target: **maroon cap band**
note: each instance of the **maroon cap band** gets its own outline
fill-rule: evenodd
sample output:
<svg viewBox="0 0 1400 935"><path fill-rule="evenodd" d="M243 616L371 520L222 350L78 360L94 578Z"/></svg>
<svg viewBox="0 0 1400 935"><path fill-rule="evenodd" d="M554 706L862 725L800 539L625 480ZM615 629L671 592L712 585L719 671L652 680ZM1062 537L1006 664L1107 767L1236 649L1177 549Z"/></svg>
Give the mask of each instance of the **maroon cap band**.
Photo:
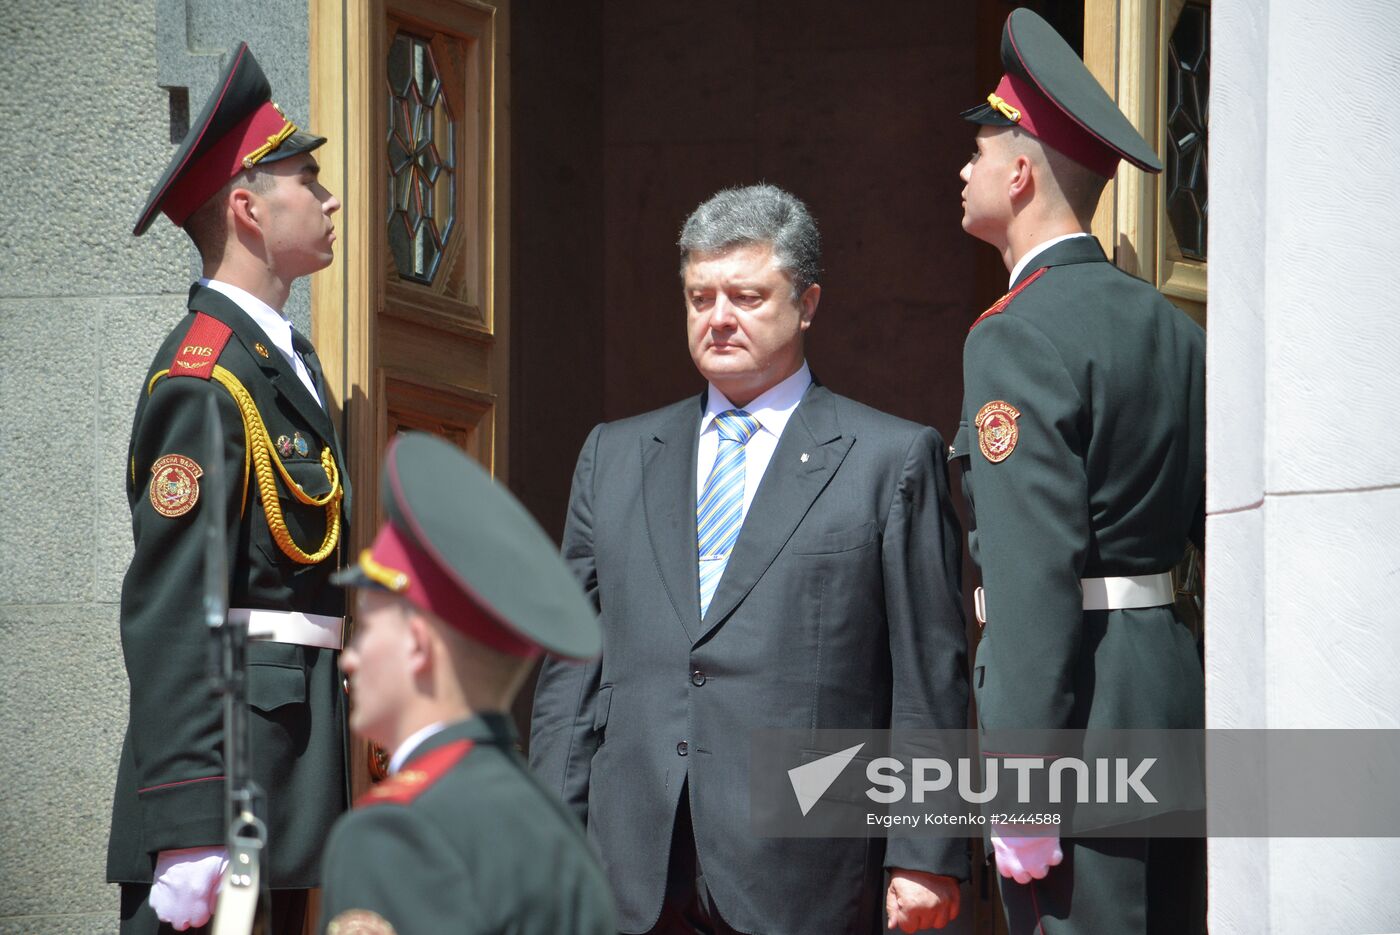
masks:
<svg viewBox="0 0 1400 935"><path fill-rule="evenodd" d="M1113 177L1121 157L1120 153L1089 133L1032 83L1015 75L1005 74L1002 78L994 94L1019 113L1019 119L1012 118L1016 125L1059 152L1105 178ZM1005 116L1007 111L999 109Z"/></svg>
<svg viewBox="0 0 1400 935"><path fill-rule="evenodd" d="M456 580L450 576L428 552L418 547L391 522L385 522L381 528L370 550L371 559L377 564L406 575L408 584L396 593L416 606L437 616L465 635L495 650L517 657L533 658L541 653L539 647L521 638L473 600Z"/></svg>
<svg viewBox="0 0 1400 935"><path fill-rule="evenodd" d="M254 165L263 154L258 152L273 147L297 128L269 100L237 124L180 174L179 179L164 198L160 209L178 226L183 226L191 215L245 168L250 168L249 158Z"/></svg>

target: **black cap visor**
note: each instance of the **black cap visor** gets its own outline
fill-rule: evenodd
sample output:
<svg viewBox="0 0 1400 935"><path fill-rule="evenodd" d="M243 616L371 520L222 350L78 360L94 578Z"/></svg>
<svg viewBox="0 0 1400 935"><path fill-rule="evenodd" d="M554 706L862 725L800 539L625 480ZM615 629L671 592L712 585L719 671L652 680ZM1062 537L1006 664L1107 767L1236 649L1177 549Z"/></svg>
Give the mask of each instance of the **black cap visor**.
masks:
<svg viewBox="0 0 1400 935"><path fill-rule="evenodd" d="M354 564L334 573L330 578L331 583L338 586L348 588L352 587L382 590L387 592L390 590L370 577L359 564Z"/></svg>
<svg viewBox="0 0 1400 935"><path fill-rule="evenodd" d="M298 130L290 136L276 149L266 154L259 160L258 165L279 161L297 155L315 150L326 142L326 138L309 134Z"/></svg>
<svg viewBox="0 0 1400 935"><path fill-rule="evenodd" d="M983 103L961 112L959 116L963 119L979 125L1000 127L1015 126L1016 122L1008 118L989 103Z"/></svg>

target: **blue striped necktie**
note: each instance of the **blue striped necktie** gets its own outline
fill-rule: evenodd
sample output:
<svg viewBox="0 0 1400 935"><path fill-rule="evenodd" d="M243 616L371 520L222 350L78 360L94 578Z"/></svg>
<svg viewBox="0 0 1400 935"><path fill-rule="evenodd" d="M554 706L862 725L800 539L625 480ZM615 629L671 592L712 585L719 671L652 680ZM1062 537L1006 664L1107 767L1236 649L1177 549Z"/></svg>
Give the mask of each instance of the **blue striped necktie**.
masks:
<svg viewBox="0 0 1400 935"><path fill-rule="evenodd" d="M742 523L745 486L745 445L760 426L759 421L742 409L732 409L719 414L715 420L719 436L716 457L697 504L697 531L699 592L702 619L707 611L739 534Z"/></svg>

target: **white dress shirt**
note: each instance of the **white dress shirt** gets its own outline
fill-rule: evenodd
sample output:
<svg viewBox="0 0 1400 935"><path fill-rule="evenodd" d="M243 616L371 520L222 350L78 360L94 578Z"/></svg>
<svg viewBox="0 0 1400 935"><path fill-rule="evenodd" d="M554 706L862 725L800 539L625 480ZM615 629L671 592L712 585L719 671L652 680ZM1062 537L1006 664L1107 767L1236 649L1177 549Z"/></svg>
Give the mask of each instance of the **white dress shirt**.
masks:
<svg viewBox="0 0 1400 935"><path fill-rule="evenodd" d="M1092 237L1092 234L1084 232L1076 232L1047 240L1037 245L1025 253L1015 265L1011 272L1008 288L1013 288L1019 275L1035 257L1059 243L1078 237Z"/></svg>
<svg viewBox="0 0 1400 935"><path fill-rule="evenodd" d="M697 463L696 503L700 500L705 482L715 461L718 445L718 429L715 425L715 417L728 410L740 408L758 420L760 426L745 446L745 487L741 518L742 523L786 425L812 381L809 368L804 361L799 370L743 407L735 407L713 383L709 385L706 410L701 419Z"/></svg>
<svg viewBox="0 0 1400 935"><path fill-rule="evenodd" d="M415 732L406 739L397 747L390 760L388 770L390 775L397 774L402 768L405 762L414 751L425 742L448 726L448 722L436 722L426 726Z"/></svg>
<svg viewBox="0 0 1400 935"><path fill-rule="evenodd" d="M301 357L295 350L292 339L292 324L281 313L242 288L217 280L201 278L198 283L222 294L234 302L249 315L292 366L296 374L315 400L324 408L324 403L316 389L313 378Z"/></svg>

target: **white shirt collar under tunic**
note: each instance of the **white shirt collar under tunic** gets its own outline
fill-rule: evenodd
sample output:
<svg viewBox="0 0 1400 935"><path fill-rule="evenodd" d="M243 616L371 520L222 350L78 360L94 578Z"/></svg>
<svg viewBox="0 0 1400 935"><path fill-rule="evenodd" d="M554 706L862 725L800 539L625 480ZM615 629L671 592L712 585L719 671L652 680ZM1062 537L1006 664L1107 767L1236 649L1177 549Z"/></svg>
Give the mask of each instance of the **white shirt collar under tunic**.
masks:
<svg viewBox="0 0 1400 935"><path fill-rule="evenodd" d="M1015 265L1011 272L1008 288L1013 288L1022 271L1026 269L1031 260L1050 248L1062 242L1079 237L1090 237L1094 235L1084 232L1077 232L1060 236L1040 243L1025 253Z"/></svg>
<svg viewBox="0 0 1400 935"><path fill-rule="evenodd" d="M309 370L295 350L292 338L292 324L281 313L254 295L239 287L217 280L201 278L199 284L222 294L239 306L260 328L275 347L279 350L292 366L298 377L318 403L325 406L316 389Z"/></svg>
<svg viewBox="0 0 1400 935"><path fill-rule="evenodd" d="M812 381L809 366L804 362L796 372L757 397L744 407L736 407L712 382L708 388L706 409L701 419L697 459L696 498L698 502L715 459L718 447L718 430L714 423L718 415L731 409L741 408L759 421L760 427L745 445L745 492L742 510L745 516L785 428Z"/></svg>
<svg viewBox="0 0 1400 935"><path fill-rule="evenodd" d="M412 753L425 742L448 726L448 722L443 721L430 724L413 733L398 746L390 760L388 770L390 775L398 773Z"/></svg>

